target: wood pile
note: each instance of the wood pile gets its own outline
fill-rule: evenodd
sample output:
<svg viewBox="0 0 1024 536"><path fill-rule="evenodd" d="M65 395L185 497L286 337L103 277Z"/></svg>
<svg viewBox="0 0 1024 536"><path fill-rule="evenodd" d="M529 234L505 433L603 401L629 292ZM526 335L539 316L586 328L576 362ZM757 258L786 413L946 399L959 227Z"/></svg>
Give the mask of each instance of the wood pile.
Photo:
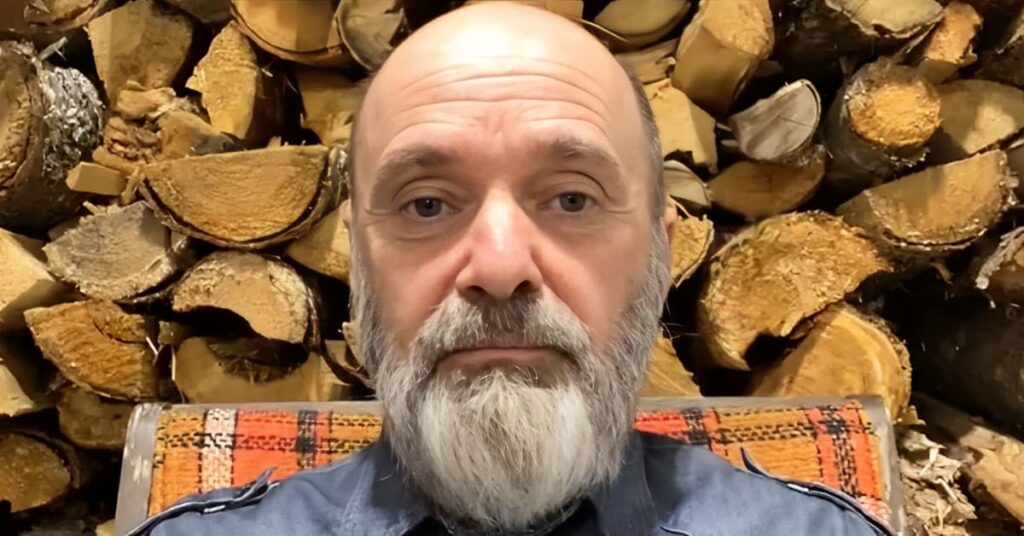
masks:
<svg viewBox="0 0 1024 536"><path fill-rule="evenodd" d="M643 392L644 396L878 394L903 431L901 443L910 514L922 534L967 534L970 527L1023 524L1019 439L1024 427L1024 230L1018 201L1024 169L1024 2L1017 0L698 0L519 0L576 21L602 41L644 85L662 141L665 184L677 212L671 273L674 284ZM59 523L97 524L112 517L111 500L95 475L114 473L132 405L144 401L221 402L352 399L372 396L346 306L350 240L338 210L348 194L341 179L352 122L370 76L407 34L462 1L332 0L11 0L0 3L0 449L0 511L21 527L67 528ZM943 493L951 505L940 512L916 507ZM983 416L997 424L966 424L960 410ZM942 449L945 466L924 467ZM958 410L911 391L927 392Z"/></svg>

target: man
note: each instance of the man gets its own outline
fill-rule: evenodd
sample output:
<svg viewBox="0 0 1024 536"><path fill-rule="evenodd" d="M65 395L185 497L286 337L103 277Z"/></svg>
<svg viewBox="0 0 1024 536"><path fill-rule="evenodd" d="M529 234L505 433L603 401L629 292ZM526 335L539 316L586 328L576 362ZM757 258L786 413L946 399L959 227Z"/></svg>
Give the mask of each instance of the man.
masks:
<svg viewBox="0 0 1024 536"><path fill-rule="evenodd" d="M461 8L428 23L397 48L372 82L361 109L350 156L351 203L346 217L352 237L352 311L361 331L365 365L373 376L386 418L382 440L338 464L301 473L269 487L263 480L247 487L186 500L148 525L154 535L245 534L347 534L370 535L503 534L876 535L889 531L839 493L793 486L768 476L739 470L705 450L632 431L635 404L668 288L669 240L675 212L665 208L659 142L642 90L598 41L569 20L541 10L505 2Z"/></svg>

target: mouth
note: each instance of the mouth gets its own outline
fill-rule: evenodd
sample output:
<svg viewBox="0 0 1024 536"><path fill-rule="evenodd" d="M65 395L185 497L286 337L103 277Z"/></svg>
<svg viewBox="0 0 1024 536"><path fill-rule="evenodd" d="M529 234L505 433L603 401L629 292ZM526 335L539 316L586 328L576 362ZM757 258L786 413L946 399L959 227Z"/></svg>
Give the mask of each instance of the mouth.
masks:
<svg viewBox="0 0 1024 536"><path fill-rule="evenodd" d="M510 345L496 345L458 349L448 354L437 366L438 371L460 370L464 372L483 370L495 367L512 367L528 369L543 368L560 359L561 353L549 347L514 346Z"/></svg>

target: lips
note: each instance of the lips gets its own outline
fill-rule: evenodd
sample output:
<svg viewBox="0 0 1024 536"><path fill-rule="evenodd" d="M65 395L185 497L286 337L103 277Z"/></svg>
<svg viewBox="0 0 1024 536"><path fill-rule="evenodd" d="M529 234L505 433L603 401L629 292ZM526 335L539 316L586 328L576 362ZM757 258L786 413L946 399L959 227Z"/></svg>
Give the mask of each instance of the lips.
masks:
<svg viewBox="0 0 1024 536"><path fill-rule="evenodd" d="M459 349L448 354L439 365L439 369L453 369L468 370L483 369L498 366L507 366L527 368L535 368L543 366L558 358L559 354L556 350L545 347L533 347L510 345L498 346L492 345Z"/></svg>

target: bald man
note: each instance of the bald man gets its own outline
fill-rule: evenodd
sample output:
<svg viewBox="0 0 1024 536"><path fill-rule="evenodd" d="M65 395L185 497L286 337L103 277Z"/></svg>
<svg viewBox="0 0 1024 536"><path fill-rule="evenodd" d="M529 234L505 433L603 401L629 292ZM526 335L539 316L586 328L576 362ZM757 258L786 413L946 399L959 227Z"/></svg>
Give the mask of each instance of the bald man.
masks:
<svg viewBox="0 0 1024 536"><path fill-rule="evenodd" d="M666 208L658 138L643 91L599 42L571 21L548 12L515 4L490 3L458 9L425 25L398 47L375 77L364 100L350 149L350 203L344 210L352 241L352 315L360 330L365 361L385 413L382 439L346 460L268 485L264 478L245 487L187 499L139 528L137 534L196 536L238 534L337 535L554 534L577 535L875 535L891 533L847 496L831 489L787 483L757 470L741 471L705 450L632 430L635 406L666 294L674 211Z"/></svg>

